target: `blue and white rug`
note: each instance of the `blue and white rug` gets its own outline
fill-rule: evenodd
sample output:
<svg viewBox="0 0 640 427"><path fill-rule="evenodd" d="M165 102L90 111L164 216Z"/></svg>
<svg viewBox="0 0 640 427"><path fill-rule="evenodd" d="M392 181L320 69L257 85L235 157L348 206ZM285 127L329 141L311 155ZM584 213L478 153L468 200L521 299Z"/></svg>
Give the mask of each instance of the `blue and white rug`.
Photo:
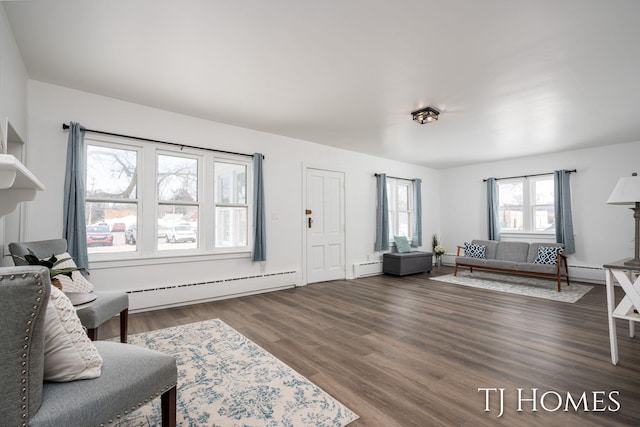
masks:
<svg viewBox="0 0 640 427"><path fill-rule="evenodd" d="M468 270L459 270L457 277L451 274L442 276L432 277L432 280L485 289L527 296L571 303L574 303L592 289L592 286L574 283L569 286L566 285L566 281L563 280L561 286L561 292L557 292L557 283L555 279L548 279L525 276L503 274L477 270L472 273Z"/></svg>
<svg viewBox="0 0 640 427"><path fill-rule="evenodd" d="M129 343L170 354L176 358L178 370L177 407L177 425L185 427L214 426L226 427L235 426L275 427L280 426L344 426L360 417L298 373L250 340L220 320L214 319L206 321L128 336ZM133 413L118 425L123 426L161 426L160 398Z"/></svg>

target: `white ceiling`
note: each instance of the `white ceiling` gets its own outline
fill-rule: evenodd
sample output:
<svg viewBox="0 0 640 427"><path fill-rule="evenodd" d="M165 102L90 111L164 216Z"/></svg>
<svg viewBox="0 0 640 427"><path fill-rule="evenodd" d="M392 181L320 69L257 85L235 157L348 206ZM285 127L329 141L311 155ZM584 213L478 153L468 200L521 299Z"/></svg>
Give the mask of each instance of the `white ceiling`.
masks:
<svg viewBox="0 0 640 427"><path fill-rule="evenodd" d="M640 1L636 0L268 0L110 0L35 0L3 3L30 78L184 114L431 167L439 168L640 140ZM430 105L442 111L439 122L423 125L412 122L409 112Z"/></svg>

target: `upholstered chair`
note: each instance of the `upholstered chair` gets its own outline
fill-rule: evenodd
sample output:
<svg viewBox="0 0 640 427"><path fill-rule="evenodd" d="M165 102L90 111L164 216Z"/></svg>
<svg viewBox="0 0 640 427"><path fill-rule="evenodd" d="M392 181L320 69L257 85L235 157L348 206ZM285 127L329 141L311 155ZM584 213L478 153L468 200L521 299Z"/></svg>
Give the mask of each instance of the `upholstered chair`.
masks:
<svg viewBox="0 0 640 427"><path fill-rule="evenodd" d="M156 397L161 397L162 425L174 427L176 422L176 390L177 372L176 361L172 356L137 346L108 341L97 341L92 343L103 360L100 377L66 382L50 382L44 380L45 364L45 341L50 339L45 323L51 289L50 278L46 267L36 266L0 267L0 366L0 382L2 389L0 396L0 425L9 427L20 426L101 426L112 425Z"/></svg>
<svg viewBox="0 0 640 427"><path fill-rule="evenodd" d="M100 291L95 291L96 300L88 304L78 307L77 313L91 340L96 340L98 337L98 327L116 315L120 313L120 341L125 344L127 340L128 307L129 305L128 294L124 292ZM25 265L26 263L21 257L28 254L30 249L37 256L42 259L47 259L54 255L64 254L67 250L67 241L64 239L54 239L41 241L12 243L9 244L9 249L14 261L14 265Z"/></svg>

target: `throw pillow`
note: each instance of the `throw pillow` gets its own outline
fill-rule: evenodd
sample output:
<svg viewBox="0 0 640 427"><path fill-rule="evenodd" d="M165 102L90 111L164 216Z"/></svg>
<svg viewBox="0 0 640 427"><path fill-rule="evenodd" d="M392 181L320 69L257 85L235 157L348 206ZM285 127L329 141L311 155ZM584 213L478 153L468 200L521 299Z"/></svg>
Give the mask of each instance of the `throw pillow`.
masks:
<svg viewBox="0 0 640 427"><path fill-rule="evenodd" d="M468 257L486 259L486 246L484 245L470 243L464 242L464 255Z"/></svg>
<svg viewBox="0 0 640 427"><path fill-rule="evenodd" d="M402 253L411 252L411 248L406 237L404 236L394 236L394 240L398 253Z"/></svg>
<svg viewBox="0 0 640 427"><path fill-rule="evenodd" d="M557 265L557 253L563 253L563 247L551 247L539 246L537 256L533 263L544 264L548 264Z"/></svg>
<svg viewBox="0 0 640 427"><path fill-rule="evenodd" d="M53 277L60 281L63 292L93 292L93 286L80 271L72 271L71 276L63 274L59 274ZM77 268L77 266L69 253L66 252L55 256L58 260L53 269L73 268Z"/></svg>
<svg viewBox="0 0 640 427"><path fill-rule="evenodd" d="M72 304L66 295L55 287L51 285L51 293L45 316L44 371L44 380L56 382L64 382L82 379L96 378L100 376L103 361L96 348L87 336Z"/></svg>

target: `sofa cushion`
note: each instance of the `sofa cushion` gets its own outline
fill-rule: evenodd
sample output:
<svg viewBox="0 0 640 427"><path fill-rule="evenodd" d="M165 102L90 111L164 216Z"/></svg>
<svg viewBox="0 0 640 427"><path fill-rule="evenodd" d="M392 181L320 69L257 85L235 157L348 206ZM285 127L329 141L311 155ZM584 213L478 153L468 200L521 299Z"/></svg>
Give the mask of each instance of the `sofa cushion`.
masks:
<svg viewBox="0 0 640 427"><path fill-rule="evenodd" d="M527 257L529 252L529 248L530 244L526 242L499 242L496 252L496 259L498 260L516 262L527 262Z"/></svg>
<svg viewBox="0 0 640 427"><path fill-rule="evenodd" d="M93 344L87 336L72 304L65 294L57 288L52 286L49 300L45 315L44 362L44 380L62 382L99 377L103 361Z"/></svg>
<svg viewBox="0 0 640 427"><path fill-rule="evenodd" d="M411 252L411 247L408 242L406 236L394 236L394 242L398 253L406 253Z"/></svg>
<svg viewBox="0 0 640 427"><path fill-rule="evenodd" d="M95 345L104 359L103 375L96 379L66 383L45 382L43 389L43 400L41 408L29 422L29 427L54 426L79 426L112 425L109 420L116 420L115 415L134 410L155 396L149 394L153 389L157 394L175 385L177 372L176 361L173 356L133 345L104 341L96 341ZM73 405L68 404L71 395L73 399Z"/></svg>
<svg viewBox="0 0 640 427"><path fill-rule="evenodd" d="M534 263L538 255L538 251L540 247L551 247L556 248L554 247L564 248L565 245L561 243L555 243L551 242L547 243L542 243L539 242L530 244L529 253L527 257L527 262Z"/></svg>
<svg viewBox="0 0 640 427"><path fill-rule="evenodd" d="M486 259L467 257L461 257L456 257L456 264L468 266L473 267L480 267L501 269L510 270L515 270L518 264L514 262L497 260Z"/></svg>
<svg viewBox="0 0 640 427"><path fill-rule="evenodd" d="M495 259L496 257L496 253L497 247L499 242L492 240L485 240L475 239L470 243L482 245L486 246L485 251L485 257L488 259Z"/></svg>
<svg viewBox="0 0 640 427"><path fill-rule="evenodd" d="M80 271L76 270L71 272L71 277L65 274L59 274L53 277L59 280L62 286L62 290L65 292L93 292L94 289L92 284L88 281ZM78 268L70 254L66 252L64 253L55 255L58 261L54 267L55 269L74 268Z"/></svg>
<svg viewBox="0 0 640 427"><path fill-rule="evenodd" d="M486 245L470 243L464 242L464 256L473 258L477 258L486 259Z"/></svg>
<svg viewBox="0 0 640 427"><path fill-rule="evenodd" d="M539 246L537 256L533 263L537 264L548 264L553 265L557 264L557 254L563 252L563 248L559 247L555 247Z"/></svg>
<svg viewBox="0 0 640 427"><path fill-rule="evenodd" d="M531 273L557 274L557 265L547 264L522 263L521 263L518 263L516 267L517 271ZM564 272L564 269L560 270Z"/></svg>

